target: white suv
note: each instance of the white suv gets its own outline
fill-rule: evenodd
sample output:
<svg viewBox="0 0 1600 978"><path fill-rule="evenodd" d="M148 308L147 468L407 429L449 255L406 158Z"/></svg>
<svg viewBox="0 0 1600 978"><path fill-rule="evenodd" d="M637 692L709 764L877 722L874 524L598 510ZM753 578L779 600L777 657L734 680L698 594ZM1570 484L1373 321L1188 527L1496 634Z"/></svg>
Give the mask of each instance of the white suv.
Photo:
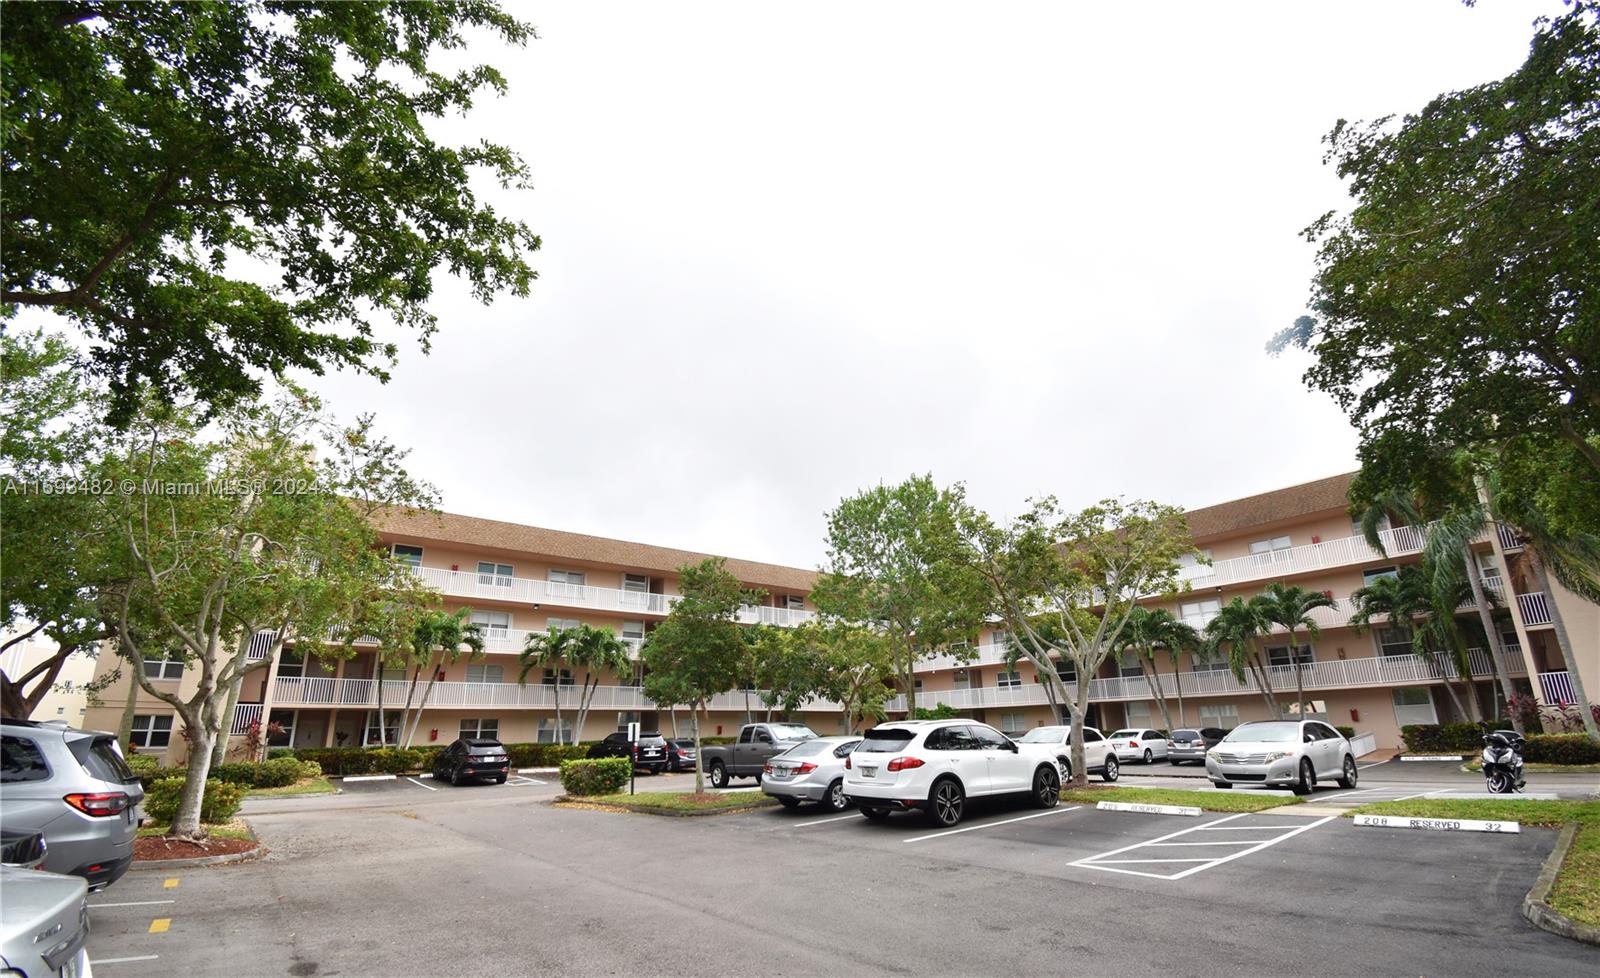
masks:
<svg viewBox="0 0 1600 978"><path fill-rule="evenodd" d="M1063 778L1072 778L1071 761L1070 726L1059 725L1038 727L1030 730L1017 741L1024 750L1044 750L1057 757ZM1117 755L1110 742L1094 727L1084 726L1083 733L1087 774L1098 774L1105 782L1115 782L1119 778L1120 767Z"/></svg>
<svg viewBox="0 0 1600 978"><path fill-rule="evenodd" d="M870 730L846 760L844 793L867 819L883 819L893 810L924 810L937 825L952 826L961 821L967 798L1008 794L1028 794L1040 808L1054 808L1060 797L1060 769L1050 752L1023 749L991 726L964 719L885 723Z"/></svg>

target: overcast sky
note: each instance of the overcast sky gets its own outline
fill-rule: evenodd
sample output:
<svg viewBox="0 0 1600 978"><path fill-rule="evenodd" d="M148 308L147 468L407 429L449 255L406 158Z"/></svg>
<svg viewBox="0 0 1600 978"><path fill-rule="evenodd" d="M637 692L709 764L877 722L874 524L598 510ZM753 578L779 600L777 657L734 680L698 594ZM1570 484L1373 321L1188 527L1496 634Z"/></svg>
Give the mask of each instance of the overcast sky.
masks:
<svg viewBox="0 0 1600 978"><path fill-rule="evenodd" d="M1267 357L1263 343L1304 309L1314 256L1299 230L1346 199L1319 142L1336 120L1419 110L1434 94L1504 76L1524 59L1533 19L1556 2L1346 1L1326 3L964 4L514 4L541 34L522 51L479 45L471 54L503 67L511 90L440 131L460 141L486 134L517 149L532 167L534 190L490 195L544 237L533 296L484 308L447 286L433 303L442 325L429 357L409 343L389 385L345 374L315 382L341 417L375 410L386 433L413 447L412 469L440 487L448 511L810 567L823 560L825 515L845 494L920 472L967 485L974 502L1000 517L1020 511L1026 497L1052 493L1074 506L1119 493L1191 508L1352 469L1355 435L1331 401L1302 387L1305 356Z"/></svg>

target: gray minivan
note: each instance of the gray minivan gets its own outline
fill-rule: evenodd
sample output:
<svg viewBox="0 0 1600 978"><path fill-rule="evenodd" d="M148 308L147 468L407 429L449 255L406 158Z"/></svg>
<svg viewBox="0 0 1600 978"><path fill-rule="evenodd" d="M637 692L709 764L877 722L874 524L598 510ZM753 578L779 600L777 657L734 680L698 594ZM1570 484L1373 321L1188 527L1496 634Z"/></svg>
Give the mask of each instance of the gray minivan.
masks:
<svg viewBox="0 0 1600 978"><path fill-rule="evenodd" d="M111 733L76 730L59 723L7 719L0 723L0 824L7 830L43 833L48 848L43 870L85 878L91 890L101 889L120 878L131 865L144 792L139 780L126 763Z"/></svg>

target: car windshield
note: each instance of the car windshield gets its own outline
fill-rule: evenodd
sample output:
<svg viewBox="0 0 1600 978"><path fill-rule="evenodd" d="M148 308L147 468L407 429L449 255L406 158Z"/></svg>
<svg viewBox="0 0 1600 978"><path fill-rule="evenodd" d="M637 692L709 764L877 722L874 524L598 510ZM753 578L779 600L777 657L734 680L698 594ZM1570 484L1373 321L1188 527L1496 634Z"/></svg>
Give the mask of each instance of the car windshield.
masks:
<svg viewBox="0 0 1600 978"><path fill-rule="evenodd" d="M797 745L779 755L783 757L805 757L818 755L833 745L815 739Z"/></svg>
<svg viewBox="0 0 1600 978"><path fill-rule="evenodd" d="M1141 731L1133 729L1115 731L1111 736L1114 739L1136 739L1141 735Z"/></svg>
<svg viewBox="0 0 1600 978"><path fill-rule="evenodd" d="M782 741L799 741L816 739L818 735L807 726L796 724L772 724L768 727L775 738Z"/></svg>
<svg viewBox="0 0 1600 978"><path fill-rule="evenodd" d="M1241 742L1290 743L1298 742L1301 738L1299 724L1292 722L1262 722L1236 728L1224 738L1224 742L1236 743Z"/></svg>
<svg viewBox="0 0 1600 978"><path fill-rule="evenodd" d="M1019 739L1021 743L1060 743L1071 728L1057 726L1047 726L1032 729Z"/></svg>
<svg viewBox="0 0 1600 978"><path fill-rule="evenodd" d="M1171 735L1172 739L1180 739L1184 740L1201 739L1199 732L1194 730L1181 729L1173 731Z"/></svg>
<svg viewBox="0 0 1600 978"><path fill-rule="evenodd" d="M133 783L139 780L118 751L112 739L102 737L87 741L78 741L71 745L72 751L89 774L102 781L118 783Z"/></svg>
<svg viewBox="0 0 1600 978"><path fill-rule="evenodd" d="M874 728L866 733L863 740L856 748L856 753L890 753L902 750L916 735L916 731L905 729L882 729Z"/></svg>

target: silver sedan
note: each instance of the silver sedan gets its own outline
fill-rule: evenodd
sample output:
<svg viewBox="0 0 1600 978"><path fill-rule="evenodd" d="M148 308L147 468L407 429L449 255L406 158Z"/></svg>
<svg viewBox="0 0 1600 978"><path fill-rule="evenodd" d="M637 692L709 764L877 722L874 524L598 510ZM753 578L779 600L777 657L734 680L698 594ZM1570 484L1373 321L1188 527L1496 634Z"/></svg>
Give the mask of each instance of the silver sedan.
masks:
<svg viewBox="0 0 1600 978"><path fill-rule="evenodd" d="M763 792L776 798L787 808L793 808L804 802L817 802L829 811L842 811L850 804L843 793L844 760L861 741L861 736L847 735L816 738L799 743L785 752L770 758L764 767L760 786Z"/></svg>
<svg viewBox="0 0 1600 978"><path fill-rule="evenodd" d="M1330 780L1347 789L1355 787L1358 775L1354 755L1348 740L1332 727L1319 721L1288 721L1250 721L1237 727L1206 755L1207 775L1217 788L1231 788L1236 784L1256 784L1268 787L1289 787L1297 794L1310 794L1320 780Z"/></svg>

